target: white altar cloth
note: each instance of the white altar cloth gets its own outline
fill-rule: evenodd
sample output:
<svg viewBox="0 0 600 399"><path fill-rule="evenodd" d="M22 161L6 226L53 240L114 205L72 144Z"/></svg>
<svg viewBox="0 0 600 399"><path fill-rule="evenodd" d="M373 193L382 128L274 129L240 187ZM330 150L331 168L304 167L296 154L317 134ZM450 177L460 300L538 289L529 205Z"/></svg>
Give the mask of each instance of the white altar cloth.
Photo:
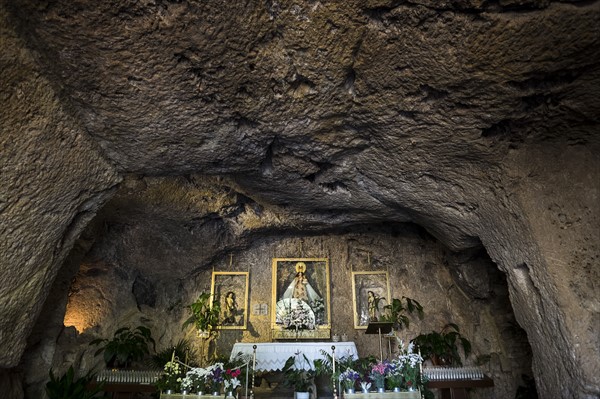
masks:
<svg viewBox="0 0 600 399"><path fill-rule="evenodd" d="M274 371L281 370L284 366L287 359L299 352L305 355L311 363L310 365L304 365L305 370L311 367L313 360L324 358L321 349L331 355L332 350L331 347L335 346L336 359L350 356L354 359L358 359L358 353L354 342L273 342L271 343L235 343L231 353L231 360L239 353L252 356L253 354L253 346L257 345L256 354L256 371Z"/></svg>

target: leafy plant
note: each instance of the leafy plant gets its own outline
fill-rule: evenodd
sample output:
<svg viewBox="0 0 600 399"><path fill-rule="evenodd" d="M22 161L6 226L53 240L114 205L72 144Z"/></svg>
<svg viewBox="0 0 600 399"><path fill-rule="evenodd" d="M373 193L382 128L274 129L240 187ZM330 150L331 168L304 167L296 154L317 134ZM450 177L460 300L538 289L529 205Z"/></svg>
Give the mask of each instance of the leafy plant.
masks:
<svg viewBox="0 0 600 399"><path fill-rule="evenodd" d="M466 358L471 353L471 344L468 339L461 335L459 328L455 323L449 323L444 326L440 332L433 331L427 334L420 334L411 341L418 346L424 359L430 359L436 365L462 365L462 361L459 354L458 347L458 341L462 346Z"/></svg>
<svg viewBox="0 0 600 399"><path fill-rule="evenodd" d="M336 372L334 376L333 371L333 366L332 364L333 358L330 353L324 350L320 350L322 357L313 361L315 373L315 377L324 376L329 376L333 380L337 381L341 373L350 368L350 369L355 368L357 364L357 360L355 360L350 356L343 356L336 359Z"/></svg>
<svg viewBox="0 0 600 399"><path fill-rule="evenodd" d="M291 356L286 362L282 370L285 378L285 382L286 386L294 387L295 392L311 392L316 373L313 369L305 370L301 365L297 366L296 364L297 356ZM307 364L310 362L306 356L302 354L303 361Z"/></svg>
<svg viewBox="0 0 600 399"><path fill-rule="evenodd" d="M183 324L183 329L192 323L199 332L212 332L216 327L220 325L219 317L220 313L220 303L217 297L214 297L211 302L211 293L202 293L195 302L188 306L189 309L192 314Z"/></svg>
<svg viewBox="0 0 600 399"><path fill-rule="evenodd" d="M95 352L94 357L103 352L104 360L108 367L128 367L132 361L142 360L144 356L149 354L149 344L151 343L155 350L155 342L151 335L151 330L143 326L139 326L132 330L128 327L123 327L116 330L112 339L96 339L90 342L90 345L103 345Z"/></svg>
<svg viewBox="0 0 600 399"><path fill-rule="evenodd" d="M160 369L163 369L166 363L170 361L173 356L173 352L175 352L175 357L184 362L189 366L194 367L198 366L197 358L199 357L197 350L193 348L189 340L185 339L180 339L175 346L162 350L153 355L148 363L149 366Z"/></svg>
<svg viewBox="0 0 600 399"><path fill-rule="evenodd" d="M404 326L409 327L410 321L406 312L410 314L417 312L419 319L423 319L424 313L422 305L417 301L408 297L402 296L402 299L393 298L390 304L384 306L386 313L381 318L383 322L392 322L394 328L400 329Z"/></svg>
<svg viewBox="0 0 600 399"><path fill-rule="evenodd" d="M89 372L84 376L79 378L75 378L75 373L73 368L71 365L66 373L60 377L55 376L51 369L49 373L50 380L46 383L46 392L49 398L50 399L87 399L92 398L97 394L102 391L104 387L103 383L96 385L92 388L89 388L90 384L95 379L95 375Z"/></svg>

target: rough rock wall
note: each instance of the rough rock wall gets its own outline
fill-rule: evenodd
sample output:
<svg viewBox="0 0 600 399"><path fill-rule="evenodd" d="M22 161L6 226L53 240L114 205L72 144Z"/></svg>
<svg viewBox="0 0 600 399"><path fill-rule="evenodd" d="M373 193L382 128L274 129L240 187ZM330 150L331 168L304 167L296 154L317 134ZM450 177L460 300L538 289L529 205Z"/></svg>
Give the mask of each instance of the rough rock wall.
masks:
<svg viewBox="0 0 600 399"><path fill-rule="evenodd" d="M55 354L51 366L61 371L74 363L77 368L87 369L101 361L90 356L94 350L87 345L91 339L110 336L114 330L124 325L135 326L142 323L151 327L160 349L167 348L183 337L193 337L190 331L182 331L181 324L186 317L185 305L193 301L200 292L210 290L211 271L250 271L250 309L254 303L267 303L271 312L271 258L276 257L326 257L330 259L332 332L345 333L356 342L361 356L379 353L378 340L353 327L351 271L389 271L392 297L407 296L419 300L426 309L424 321L414 318L411 327L399 334L406 341L421 332L437 330L450 321L457 323L473 343L474 353L466 362L473 365L478 355L490 355L491 361L484 366L496 381L496 389L478 390L473 398L504 398L513 396L522 373L530 373L531 354L524 332L517 325L510 305L505 277L481 250L458 254L450 252L420 228L410 225L382 224L333 229L308 236L293 231L272 229L268 219L256 218L263 227L257 230L250 228L238 236L233 227L241 211L258 206L248 199L240 202L239 195L223 186L218 190L214 180L203 181L196 179L127 179L113 201L108 204L84 236L84 244L96 239L92 249L84 259L69 292L69 302L64 319L65 326L75 326L81 334L77 334L73 328L59 329L47 335ZM218 354L228 355L235 341L263 342L271 340L270 317L250 314L248 331L223 330L218 341ZM39 361L44 352L42 345L28 353L26 365L29 397L36 397L45 375ZM50 325L62 326L63 318L58 314L53 319L44 321L45 329ZM127 194L127 187L137 187L136 191ZM72 257L80 259L79 250Z"/></svg>
<svg viewBox="0 0 600 399"><path fill-rule="evenodd" d="M536 1L358 1L304 2L156 1L40 1L2 2L11 10L1 42L9 70L15 69L14 37L22 54L38 53L34 70L45 73L24 95L43 103L48 81L61 90L61 105L72 112L120 171L159 174L224 174L236 180L239 190L263 205L266 213L275 208L300 216L294 220L307 231L324 224L336 226L392 220L416 222L452 249L459 250L483 243L495 263L507 273L515 310L534 345L538 380L544 397L597 397L597 357L581 362L584 353L598 354L597 345L581 333L579 320L570 319L560 306L567 305L594 322L598 292L587 299L570 294L553 270L561 265L571 277L582 273L567 251L549 251L560 230L542 226L555 215L581 214L582 207L563 212L533 210L539 201L529 186L553 184L555 178L526 177L515 185L512 152L545 143L556 153L570 147L571 159L563 161L571 181L580 183L586 193L598 188L597 156L580 157L570 145L578 143L597 155L600 5L599 1L566 2ZM53 189L39 173L20 181L36 190L35 199L45 199ZM583 217L581 230L573 228L569 240L582 240L598 226L597 219ZM49 235L65 237L71 214L58 218ZM53 255L53 248L41 246L29 251L42 257L41 270ZM251 213L243 213L233 226L242 230L258 220ZM15 340L5 348L19 348L19 337L12 337L12 323L0 331ZM22 217L35 228L42 226L36 213ZM577 173L582 159L590 159L586 174ZM12 289L13 273L9 273L1 292ZM59 181L66 182L78 173L64 173ZM2 256L22 256L17 247ZM42 291L47 291L53 276L48 274ZM597 270L598 259L591 260L591 270ZM18 125L30 117L23 115L14 122ZM17 75L1 82L10 86ZM51 166L53 157L39 161ZM2 354L13 360L18 354Z"/></svg>
<svg viewBox="0 0 600 399"><path fill-rule="evenodd" d="M572 143L559 148L552 146L532 146L511 155L514 165L515 191L531 229L533 237L540 251L540 258L531 263L519 265L514 271L515 278L511 280L513 296L513 306L518 307L531 300L540 300L538 305L518 316L520 323L527 323L527 319L537 319L536 328L528 332L531 345L537 354L534 360L534 371L552 376L537 383L542 385L541 392L553 390L550 381L569 374L582 393L579 397L591 398L600 396L600 376L594 371L598 366L600 350L600 269L599 264L600 238L600 166L598 159L600 147L583 143ZM565 388L559 392L561 397L569 397L570 392ZM545 364L552 361L555 366L548 368ZM555 363L556 357L565 360Z"/></svg>
<svg viewBox="0 0 600 399"><path fill-rule="evenodd" d="M8 368L18 365L28 337L59 269L77 237L109 195L112 189L120 180L110 163L101 156L68 107L61 101L53 85L44 76L35 58L36 54L28 49L8 21L4 6L0 6L0 38L3 46L0 58L2 105L0 112L0 175L2 179L0 186L0 263L2 267L2 281L0 285L0 341L4 343L0 355L0 367Z"/></svg>

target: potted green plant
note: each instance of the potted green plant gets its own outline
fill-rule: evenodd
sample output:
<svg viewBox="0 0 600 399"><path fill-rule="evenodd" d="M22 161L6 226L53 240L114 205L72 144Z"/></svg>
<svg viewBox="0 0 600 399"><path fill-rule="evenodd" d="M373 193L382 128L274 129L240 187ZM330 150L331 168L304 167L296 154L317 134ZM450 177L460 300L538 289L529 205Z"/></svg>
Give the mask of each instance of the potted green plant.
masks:
<svg viewBox="0 0 600 399"><path fill-rule="evenodd" d="M103 383L95 385L92 384L95 378L95 375L89 372L84 376L77 378L76 379L74 370L72 366L70 366L66 373L60 377L55 376L51 369L49 373L50 380L46 383L46 392L49 399L88 399L92 398L98 393L102 391L104 387Z"/></svg>
<svg viewBox="0 0 600 399"><path fill-rule="evenodd" d="M217 297L205 292L199 295L198 299L188 307L192 315L184 322L183 327L184 328L191 324L196 328L201 337L207 338L216 332L216 327L220 325L219 317L220 315L220 303Z"/></svg>
<svg viewBox="0 0 600 399"><path fill-rule="evenodd" d="M400 299L394 297L388 305L384 306L386 313L381 317L381 321L393 323L393 328L402 330L403 326L409 327L410 321L407 312L410 314L416 312L419 318L422 319L424 315L423 307L418 301L404 296Z"/></svg>
<svg viewBox="0 0 600 399"><path fill-rule="evenodd" d="M439 332L433 331L427 334L420 334L411 341L419 347L423 359L429 359L435 365L462 365L462 361L459 352L459 348L458 343L462 346L465 356L468 357L471 351L471 344L468 339L461 335L458 325L451 323L447 323Z"/></svg>
<svg viewBox="0 0 600 399"><path fill-rule="evenodd" d="M150 343L155 350L155 342L151 335L151 330L143 326L139 326L132 330L128 327L119 328L114 334L113 339L96 339L90 342L90 345L103 345L93 354L96 356L103 352L103 356L108 368L126 368L134 361L142 360L144 356L150 354L149 345Z"/></svg>
<svg viewBox="0 0 600 399"><path fill-rule="evenodd" d="M296 399L308 399L314 383L315 375L315 371L309 366L310 362L304 354L299 354L288 358L282 370L285 378L285 385L295 388L294 389ZM308 370L304 368L309 367Z"/></svg>
<svg viewBox="0 0 600 399"><path fill-rule="evenodd" d="M347 370L355 371L360 377L360 372L358 371L362 365L361 360L363 359L356 360L351 356L342 356L338 358L336 356L336 371L334 375L333 370L333 358L331 354L324 350L320 350L322 357L313 361L315 373L315 377L317 380L322 377L324 380L324 385L329 386L334 385L339 389L343 385L342 380L346 380L348 375L341 377L341 374Z"/></svg>

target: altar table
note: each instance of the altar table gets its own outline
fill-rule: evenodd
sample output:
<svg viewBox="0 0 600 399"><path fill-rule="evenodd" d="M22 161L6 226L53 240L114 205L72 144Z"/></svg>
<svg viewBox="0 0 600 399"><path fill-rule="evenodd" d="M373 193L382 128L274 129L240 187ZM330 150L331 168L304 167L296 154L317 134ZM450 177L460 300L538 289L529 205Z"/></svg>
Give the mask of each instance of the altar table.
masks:
<svg viewBox="0 0 600 399"><path fill-rule="evenodd" d="M253 353L253 346L257 345L256 354L256 371L277 371L282 370L288 358L298 353L304 354L310 362L310 364L302 364L303 369L308 369L312 367L313 360L324 358L322 350L331 355L332 351L332 346L335 346L336 359L343 357L351 357L356 360L359 356L354 342L273 342L271 343L236 343L233 347L230 360L240 353L252 357Z"/></svg>

